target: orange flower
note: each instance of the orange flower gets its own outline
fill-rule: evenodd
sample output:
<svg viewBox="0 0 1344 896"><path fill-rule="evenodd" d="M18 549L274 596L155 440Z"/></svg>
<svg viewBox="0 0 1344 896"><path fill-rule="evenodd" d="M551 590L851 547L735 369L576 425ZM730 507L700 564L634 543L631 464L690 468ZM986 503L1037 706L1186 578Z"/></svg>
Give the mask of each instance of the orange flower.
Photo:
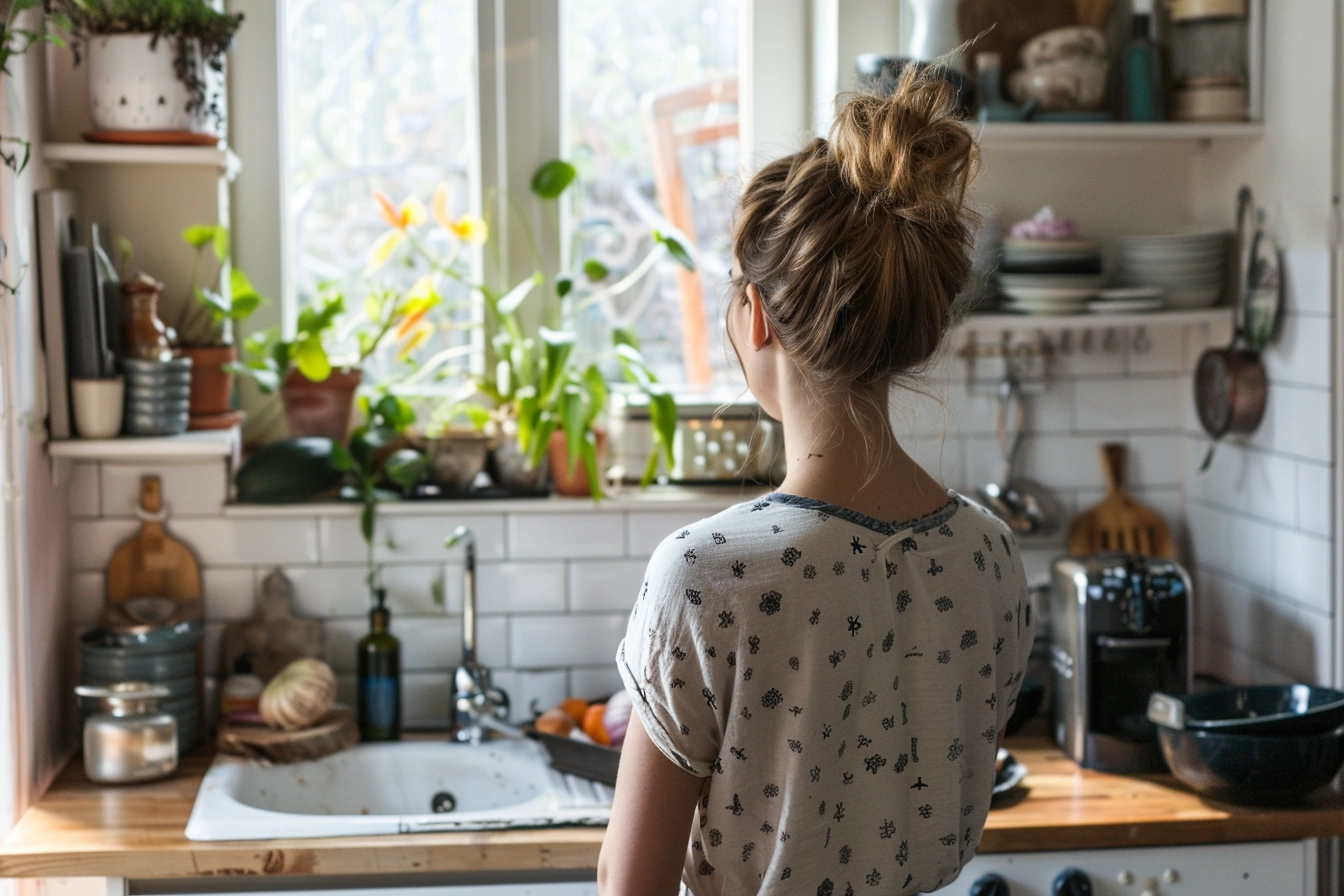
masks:
<svg viewBox="0 0 1344 896"><path fill-rule="evenodd" d="M427 214L423 203L415 197L409 197L403 201L400 207L395 207L389 198L380 191L374 191L374 197L379 207L380 212L385 221L395 230L404 231L407 227L422 224L426 220Z"/></svg>
<svg viewBox="0 0 1344 896"><path fill-rule="evenodd" d="M398 340L403 339L423 321L429 312L429 306L421 307L404 317L395 329L394 338Z"/></svg>
<svg viewBox="0 0 1344 896"><path fill-rule="evenodd" d="M453 222L448 213L449 190L447 183L440 183L435 190L431 205L433 218L440 227L446 230L451 230Z"/></svg>
<svg viewBox="0 0 1344 896"><path fill-rule="evenodd" d="M427 322L423 322L414 329L399 349L399 356L404 359L427 341L434 331L434 327Z"/></svg>

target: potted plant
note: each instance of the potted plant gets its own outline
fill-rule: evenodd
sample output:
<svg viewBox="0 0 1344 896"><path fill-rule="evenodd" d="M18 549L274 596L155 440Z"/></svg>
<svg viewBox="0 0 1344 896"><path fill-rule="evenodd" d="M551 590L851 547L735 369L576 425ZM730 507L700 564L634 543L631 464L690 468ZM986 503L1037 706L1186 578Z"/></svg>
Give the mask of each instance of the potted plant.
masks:
<svg viewBox="0 0 1344 896"><path fill-rule="evenodd" d="M229 232L224 224L190 226L183 231L182 238L195 251L190 288L191 299L185 304L177 326L178 352L192 359L192 380L190 398L191 430L233 426L241 415L231 411L234 371L238 356L233 329L248 318L265 301L242 271L235 267L230 268L227 289L223 289L222 278L229 250ZM203 286L200 280L202 260L206 247L210 247L216 265L214 276Z"/></svg>
<svg viewBox="0 0 1344 896"><path fill-rule="evenodd" d="M221 12L208 0L44 0L48 12L68 34L78 62L82 53L87 53L90 109L95 128L101 131L195 132L214 137L224 134L224 60L244 16Z"/></svg>

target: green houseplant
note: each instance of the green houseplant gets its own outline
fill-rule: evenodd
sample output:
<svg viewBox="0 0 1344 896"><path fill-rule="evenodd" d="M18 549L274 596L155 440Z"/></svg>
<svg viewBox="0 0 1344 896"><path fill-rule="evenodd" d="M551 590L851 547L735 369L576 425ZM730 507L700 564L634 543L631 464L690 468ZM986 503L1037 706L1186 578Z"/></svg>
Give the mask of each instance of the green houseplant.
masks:
<svg viewBox="0 0 1344 896"><path fill-rule="evenodd" d="M229 250L229 232L224 224L190 226L183 231L182 238L195 252L190 289L191 298L184 306L176 327L179 341L178 352L192 358L191 415L193 429L234 424L236 415L231 412L234 371L238 356L233 329L252 315L265 301L240 269L231 267L228 274L228 287L224 288L223 277ZM215 266L214 276L203 283L200 278L203 259L208 246L213 257Z"/></svg>
<svg viewBox="0 0 1344 896"><path fill-rule="evenodd" d="M87 55L91 115L99 130L184 131L224 133L223 76L225 58L244 16L221 12L208 0L43 0L48 13L58 17L78 60Z"/></svg>

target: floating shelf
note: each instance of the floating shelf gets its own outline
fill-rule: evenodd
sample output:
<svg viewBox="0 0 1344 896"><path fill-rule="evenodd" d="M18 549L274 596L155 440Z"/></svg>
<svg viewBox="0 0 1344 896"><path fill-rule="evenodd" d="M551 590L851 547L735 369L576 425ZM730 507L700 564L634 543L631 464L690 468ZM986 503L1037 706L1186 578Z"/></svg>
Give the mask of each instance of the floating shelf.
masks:
<svg viewBox="0 0 1344 896"><path fill-rule="evenodd" d="M1057 123L1047 122L989 122L982 127L971 121L970 126L984 144L1049 141L1096 141L1100 142L1185 141L1202 142L1226 139L1254 139L1263 135L1264 127L1260 122L1205 123L1191 122L1158 122L1154 123L1114 122Z"/></svg>
<svg viewBox="0 0 1344 896"><path fill-rule="evenodd" d="M166 437L124 437L104 440L74 439L48 442L48 451L53 458L92 461L115 461L144 462L236 457L241 447L241 430L237 426L227 430L197 431Z"/></svg>
<svg viewBox="0 0 1344 896"><path fill-rule="evenodd" d="M226 146L189 146L89 143L51 143L42 145L42 154L45 161L54 166L73 164L123 164L182 165L217 168L230 180L234 179L241 169L241 160Z"/></svg>
<svg viewBox="0 0 1344 896"><path fill-rule="evenodd" d="M1091 313L1064 315L1030 315L1007 313L970 314L957 323L958 331L994 333L1149 327L1230 324L1232 309L1226 306L1202 309L1157 311L1138 313Z"/></svg>

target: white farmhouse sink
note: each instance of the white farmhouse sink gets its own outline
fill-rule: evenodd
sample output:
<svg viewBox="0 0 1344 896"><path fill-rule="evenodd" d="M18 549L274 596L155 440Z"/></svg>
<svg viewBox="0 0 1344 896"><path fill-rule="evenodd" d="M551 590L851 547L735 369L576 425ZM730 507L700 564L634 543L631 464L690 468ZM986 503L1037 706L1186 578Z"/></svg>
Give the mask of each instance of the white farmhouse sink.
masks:
<svg viewBox="0 0 1344 896"><path fill-rule="evenodd" d="M436 742L405 742L361 745L316 761L274 767L220 754L204 777L185 832L189 840L247 840L476 830L580 824L604 825L609 818L613 789L550 769L544 748L530 740L500 740L477 745Z"/></svg>

